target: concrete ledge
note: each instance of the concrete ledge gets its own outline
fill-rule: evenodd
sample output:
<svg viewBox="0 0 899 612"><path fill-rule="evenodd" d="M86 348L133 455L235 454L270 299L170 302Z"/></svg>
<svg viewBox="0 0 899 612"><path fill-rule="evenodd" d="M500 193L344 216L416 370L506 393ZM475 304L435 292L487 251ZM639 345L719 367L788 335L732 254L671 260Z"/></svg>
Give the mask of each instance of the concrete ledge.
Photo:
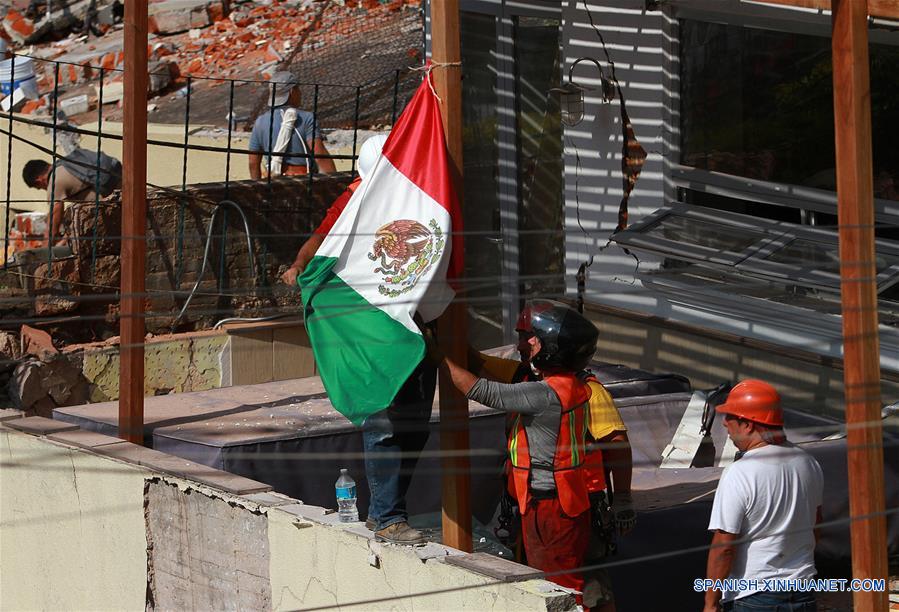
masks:
<svg viewBox="0 0 899 612"><path fill-rule="evenodd" d="M445 560L449 564L468 569L504 582L513 582L544 577L543 573L530 567L499 557L480 552L479 553L467 554L452 557Z"/></svg>
<svg viewBox="0 0 899 612"><path fill-rule="evenodd" d="M361 605L368 609L565 611L576 609L572 593L542 579L505 583L444 560L464 553L439 544L408 547L375 542L361 523L341 524L337 515L269 491L252 490L270 487L112 438L79 431L53 433L54 440L4 428L0 434L0 512L11 517L0 524L3 606L12 609L98 609L145 610L148 595L159 609L224 609L230 601L245 609L289 610L299 608Z"/></svg>
<svg viewBox="0 0 899 612"><path fill-rule="evenodd" d="M121 439L85 430L77 429L48 435L48 439L58 442L86 449L93 449L98 447L124 442Z"/></svg>
<svg viewBox="0 0 899 612"><path fill-rule="evenodd" d="M0 409L0 422L8 421L8 420L24 418L25 414L22 410L14 409Z"/></svg>
<svg viewBox="0 0 899 612"><path fill-rule="evenodd" d="M170 455L127 442L122 442L96 447L93 451L103 455L156 470L190 480L237 495L270 491L272 487L266 484Z"/></svg>
<svg viewBox="0 0 899 612"><path fill-rule="evenodd" d="M33 416L18 419L14 418L4 421L5 426L31 435L44 436L48 434L76 430L80 428L76 425L69 424L42 417Z"/></svg>

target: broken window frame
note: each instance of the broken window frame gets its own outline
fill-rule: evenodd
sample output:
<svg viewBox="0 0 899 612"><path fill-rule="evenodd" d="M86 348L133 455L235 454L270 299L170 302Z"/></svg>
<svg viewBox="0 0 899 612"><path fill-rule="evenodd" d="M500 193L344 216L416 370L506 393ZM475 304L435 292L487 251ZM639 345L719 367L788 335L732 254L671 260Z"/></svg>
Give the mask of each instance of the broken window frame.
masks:
<svg viewBox="0 0 899 612"><path fill-rule="evenodd" d="M838 293L840 285L840 273L823 271L813 262L784 263L771 260L771 256L801 239L821 245L831 252L838 253L837 231L779 221L774 221L746 215L676 202L660 209L615 235L614 239L620 246L637 251L646 251L672 259L732 271L761 280ZM758 237L739 251L719 251L687 241L653 236L651 232L664 224L666 219L679 218L718 225L726 231L758 233ZM895 262L884 267L877 274L878 295L899 282L899 243L879 239L876 243L878 256L891 258Z"/></svg>

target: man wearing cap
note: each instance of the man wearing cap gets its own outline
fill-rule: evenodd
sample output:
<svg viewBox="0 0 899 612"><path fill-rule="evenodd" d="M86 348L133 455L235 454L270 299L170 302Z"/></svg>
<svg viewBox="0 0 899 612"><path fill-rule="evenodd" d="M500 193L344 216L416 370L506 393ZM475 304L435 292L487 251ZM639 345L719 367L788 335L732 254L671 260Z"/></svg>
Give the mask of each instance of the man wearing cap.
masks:
<svg viewBox="0 0 899 612"><path fill-rule="evenodd" d="M250 138L249 171L252 179L261 179L264 171L274 176L307 174L311 165L324 173L335 172L334 162L324 144L319 130L315 128L314 114L299 109L301 98L299 85L293 74L287 71L280 71L271 76L268 96L269 108L256 119ZM275 155L266 155L263 161L263 153L275 152ZM314 154L315 161L310 160Z"/></svg>
<svg viewBox="0 0 899 612"><path fill-rule="evenodd" d="M772 386L760 380L744 380L731 390L725 403L717 407L730 437L742 456L722 473L714 500L709 528L714 533L707 563L707 578L712 580L745 579L745 589L725 592L713 588L705 592L705 612L722 609L742 612L765 610L812 612L817 609L813 592L763 590L762 583L765 579L809 579L815 577L814 550L816 542L815 525L820 522L823 497L823 477L821 468L812 456L786 440L780 396Z"/></svg>

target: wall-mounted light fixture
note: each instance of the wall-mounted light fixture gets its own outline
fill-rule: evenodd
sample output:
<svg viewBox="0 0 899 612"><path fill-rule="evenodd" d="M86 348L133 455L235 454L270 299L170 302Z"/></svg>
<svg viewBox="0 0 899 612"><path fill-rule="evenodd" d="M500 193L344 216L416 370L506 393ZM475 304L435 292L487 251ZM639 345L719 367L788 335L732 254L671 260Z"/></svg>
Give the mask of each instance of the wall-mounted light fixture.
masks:
<svg viewBox="0 0 899 612"><path fill-rule="evenodd" d="M581 86L573 81L573 71L577 64L585 60L593 62L597 67L600 73L602 99L602 103L609 103L614 98L615 86L613 82L607 78L601 65L595 58L583 57L574 61L569 69L568 82L557 88L553 88L549 92L558 94L559 98L561 117L562 122L569 126L575 126L583 120L584 110L584 92L592 90L593 88Z"/></svg>

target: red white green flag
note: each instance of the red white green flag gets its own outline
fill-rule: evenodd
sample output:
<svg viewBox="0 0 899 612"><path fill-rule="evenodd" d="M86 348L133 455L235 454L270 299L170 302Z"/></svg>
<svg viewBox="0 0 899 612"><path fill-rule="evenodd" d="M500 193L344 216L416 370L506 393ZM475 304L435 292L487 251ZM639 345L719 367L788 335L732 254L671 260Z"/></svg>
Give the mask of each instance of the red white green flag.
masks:
<svg viewBox="0 0 899 612"><path fill-rule="evenodd" d="M455 294L446 280L458 276L462 266L461 228L458 201L452 182L438 100L425 79L393 128L374 167L353 194L349 202L298 281L302 292L306 325L320 375L333 406L358 426L371 414L386 408L425 355L425 345L413 317L417 311L426 323L441 315Z"/></svg>

